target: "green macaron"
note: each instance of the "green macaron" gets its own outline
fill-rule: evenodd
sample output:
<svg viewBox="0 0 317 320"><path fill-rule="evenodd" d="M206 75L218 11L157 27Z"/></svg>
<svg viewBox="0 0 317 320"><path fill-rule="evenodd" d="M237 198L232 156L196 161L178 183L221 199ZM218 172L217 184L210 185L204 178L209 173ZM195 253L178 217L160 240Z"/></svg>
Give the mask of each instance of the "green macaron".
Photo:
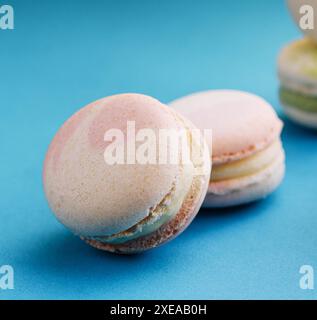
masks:
<svg viewBox="0 0 317 320"><path fill-rule="evenodd" d="M281 85L279 93L280 99L286 114L293 120L298 123L308 127L317 128L317 43L311 39L306 38L296 41L283 48L278 59L278 73Z"/></svg>

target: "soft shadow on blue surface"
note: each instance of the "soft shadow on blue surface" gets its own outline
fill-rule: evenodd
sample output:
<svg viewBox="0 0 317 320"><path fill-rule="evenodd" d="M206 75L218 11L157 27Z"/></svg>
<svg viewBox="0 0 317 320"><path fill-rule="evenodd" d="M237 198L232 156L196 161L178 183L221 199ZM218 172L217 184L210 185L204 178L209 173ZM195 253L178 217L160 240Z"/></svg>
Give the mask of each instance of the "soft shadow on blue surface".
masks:
<svg viewBox="0 0 317 320"><path fill-rule="evenodd" d="M71 272L72 277L81 276L84 271L84 273L88 271L86 268L90 261L95 261L97 260L109 268L109 261L113 264L115 263L116 269L112 269L112 272L122 272L125 270L129 271L129 266L143 261L149 259L150 253L147 253L135 255L119 255L96 249L88 245L83 241L66 230L59 230L48 235L43 239L41 241L41 245L34 246L34 251L30 252L37 266L41 265L44 269L61 274ZM94 264L90 266L89 272L93 272L100 269L100 265ZM120 265L124 266L124 270L119 268ZM108 276L106 272L104 276Z"/></svg>
<svg viewBox="0 0 317 320"><path fill-rule="evenodd" d="M294 123L292 120L288 119L284 114L280 116L284 123L283 137L284 136L288 139L292 139L300 141L300 140L305 139L314 139L314 141L317 137L317 131L314 129L310 128Z"/></svg>
<svg viewBox="0 0 317 320"><path fill-rule="evenodd" d="M151 298L158 298L157 294L161 292L162 288L152 289L151 283L167 286L169 282L164 275L172 274L176 275L185 271L191 273L193 268L187 269L192 258L193 250L198 252L205 237L211 239L217 235L229 232L235 223L242 224L249 219L255 219L257 215L265 214L259 210L253 210L257 207L266 207L265 202L259 202L234 208L214 210L206 209L201 210L191 226L177 239L170 243L154 250L135 255L118 255L94 249L66 230L61 228L42 235L40 242L35 238L30 242L26 253L28 257L28 267L41 273L42 280L45 284L48 278L54 279L54 291L57 297L80 297L84 292L88 299L91 295L87 294L90 290L99 292L99 297L110 298L121 291L118 286L135 285L133 292L120 292L123 296L135 299L144 297ZM49 285L46 292L42 287L38 292L32 292L32 297L38 298L51 296ZM190 298L200 292L193 293L179 292L178 296ZM208 247L212 259L213 245L217 252L217 243L212 240ZM71 292L67 292L63 289L67 283L72 287ZM175 293L167 292L163 289L164 295L173 297ZM142 295L139 290L145 285L142 290ZM78 292L78 284L81 284Z"/></svg>
<svg viewBox="0 0 317 320"><path fill-rule="evenodd" d="M249 214L257 214L256 208L264 205L266 204L262 201L266 199L261 200L242 205L222 208L209 208L201 207L199 217L202 217L202 214L211 218L217 218L217 217L225 219L228 218L240 218L247 218ZM275 198L274 197L274 194L268 197L271 199Z"/></svg>
<svg viewBox="0 0 317 320"><path fill-rule="evenodd" d="M34 238L34 246L30 248L28 253L32 256L32 260L35 265L51 272L64 274L70 272L72 277L80 276L87 271L86 266L90 265L89 272L100 271L100 265L96 264L89 265L89 261L98 261L104 264L102 270L111 268L111 272L130 272L130 267L136 266L140 263L149 262L157 252L155 251L147 251L140 254L124 255L120 255L96 249L88 245L78 237L63 229L59 229L43 236L39 244ZM195 232L195 223L199 229L199 233L203 234L205 232L212 235L213 231L228 226L235 221L240 221L251 218L263 213L258 210L254 211L255 207L262 206L265 204L260 201L245 205L223 209L201 209L194 222L190 232ZM191 241L189 237L186 241ZM183 236L185 237L186 231ZM192 241L195 241L194 237Z"/></svg>
<svg viewBox="0 0 317 320"><path fill-rule="evenodd" d="M277 195L274 193L264 199L246 204L225 208L201 208L192 226L193 230L201 235L205 234L213 237L220 232L231 232L227 230L238 228L254 221L261 221L261 219L266 219L268 215L270 215L271 208L274 207Z"/></svg>

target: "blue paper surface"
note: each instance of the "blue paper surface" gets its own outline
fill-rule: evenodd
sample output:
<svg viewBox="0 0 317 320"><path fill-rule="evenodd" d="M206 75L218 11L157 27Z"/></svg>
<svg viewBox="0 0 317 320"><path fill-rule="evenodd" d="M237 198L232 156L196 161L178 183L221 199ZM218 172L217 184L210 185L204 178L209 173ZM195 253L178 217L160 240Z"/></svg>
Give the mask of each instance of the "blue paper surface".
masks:
<svg viewBox="0 0 317 320"><path fill-rule="evenodd" d="M309 264L317 270L317 192L317 133L296 126L285 120L283 141L287 157L287 175L280 188L266 200L247 206L224 210L202 210L190 227L179 237L167 245L141 255L133 256L118 256L95 250L74 236L56 221L45 200L41 179L43 160L49 143L62 123L79 108L101 97L122 92L135 92L147 94L166 102L195 91L224 88L250 91L267 99L281 115L281 110L277 95L276 58L280 47L301 36L287 11L284 1L225 0L219 1L206 0L70 1L9 1L15 11L15 30L0 30L0 146L1 150L0 207L0 265L9 264L15 269L15 290L0 290L0 299L252 299L317 299L317 290L302 290L299 285L301 265Z"/></svg>

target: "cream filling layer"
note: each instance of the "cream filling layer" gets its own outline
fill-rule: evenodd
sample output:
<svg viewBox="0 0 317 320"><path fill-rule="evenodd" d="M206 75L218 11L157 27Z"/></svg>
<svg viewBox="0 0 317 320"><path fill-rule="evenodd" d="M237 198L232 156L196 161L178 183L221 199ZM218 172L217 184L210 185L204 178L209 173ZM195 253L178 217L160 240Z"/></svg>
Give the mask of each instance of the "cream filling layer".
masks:
<svg viewBox="0 0 317 320"><path fill-rule="evenodd" d="M124 243L124 242L132 240L151 233L155 231L164 224L172 219L179 211L186 196L190 189L193 178L194 170L193 166L187 165L182 167L182 172L177 183L177 187L175 183L171 190L156 207L150 209L149 214L147 217L129 229L113 235L92 237L90 238L102 242L116 244Z"/></svg>
<svg viewBox="0 0 317 320"><path fill-rule="evenodd" d="M233 179L251 175L261 171L267 167L279 156L282 145L279 137L277 140L276 140L265 149L244 159L225 164L215 165L213 167L211 178L211 182L216 182L220 181Z"/></svg>

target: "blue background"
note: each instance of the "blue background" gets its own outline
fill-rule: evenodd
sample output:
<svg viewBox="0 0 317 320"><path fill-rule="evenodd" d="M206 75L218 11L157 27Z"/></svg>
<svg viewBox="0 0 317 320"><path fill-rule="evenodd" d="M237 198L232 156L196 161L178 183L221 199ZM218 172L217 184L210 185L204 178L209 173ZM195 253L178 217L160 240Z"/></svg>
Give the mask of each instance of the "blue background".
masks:
<svg viewBox="0 0 317 320"><path fill-rule="evenodd" d="M316 204L317 174L317 133L297 127L285 120L283 139L287 157L287 172L285 180L277 192L265 200L251 205L233 209L202 211L185 233L169 244L147 253L135 256L118 256L98 251L86 245L57 222L48 207L42 190L41 175L43 161L48 144L61 124L79 108L101 97L122 92L137 92L151 95L165 102L195 91L217 88L228 88L250 91L264 97L281 113L277 95L276 60L279 49L288 42L300 36L282 0L251 1L245 0L200 1L190 0L36 1L10 1L15 10L15 31L0 31L0 218L0 265L11 264L15 271L15 290L0 290L0 299L60 299L65 298L110 299L184 299L204 298L208 299L291 298L306 299L317 298L317 290L300 290L299 285L299 267L304 264L311 264L317 271L317 215Z"/></svg>

